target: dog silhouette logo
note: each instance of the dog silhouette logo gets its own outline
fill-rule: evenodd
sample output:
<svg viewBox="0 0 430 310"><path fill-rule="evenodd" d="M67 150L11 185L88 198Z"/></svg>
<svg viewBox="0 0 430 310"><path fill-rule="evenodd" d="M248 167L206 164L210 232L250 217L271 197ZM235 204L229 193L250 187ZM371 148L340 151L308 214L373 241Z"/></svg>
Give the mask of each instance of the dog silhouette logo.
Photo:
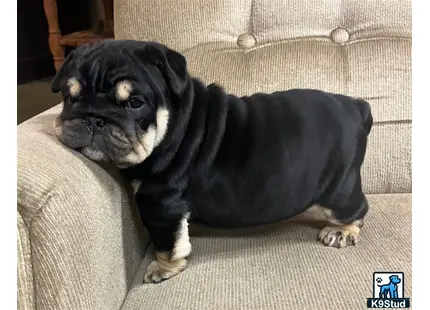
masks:
<svg viewBox="0 0 430 310"><path fill-rule="evenodd" d="M391 299L395 298L399 298L398 293L398 286L401 282L400 276L396 275L391 275L389 278L389 283L381 285L382 279L380 277L376 279L377 285L379 286L380 290L379 294L379 298L391 298Z"/></svg>
<svg viewBox="0 0 430 310"><path fill-rule="evenodd" d="M367 304L368 308L410 308L410 302L409 298L404 298L404 272L374 272L373 277L373 298L368 298Z"/></svg>

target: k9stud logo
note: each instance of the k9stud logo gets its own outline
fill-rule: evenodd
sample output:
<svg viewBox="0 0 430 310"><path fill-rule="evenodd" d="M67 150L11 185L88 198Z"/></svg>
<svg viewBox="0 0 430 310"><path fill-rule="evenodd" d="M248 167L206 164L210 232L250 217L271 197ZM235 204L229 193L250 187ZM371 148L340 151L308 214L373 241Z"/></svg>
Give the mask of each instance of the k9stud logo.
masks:
<svg viewBox="0 0 430 310"><path fill-rule="evenodd" d="M373 277L373 298L368 298L367 303L367 308L410 308L410 302L409 298L404 298L404 276L403 272L374 272Z"/></svg>

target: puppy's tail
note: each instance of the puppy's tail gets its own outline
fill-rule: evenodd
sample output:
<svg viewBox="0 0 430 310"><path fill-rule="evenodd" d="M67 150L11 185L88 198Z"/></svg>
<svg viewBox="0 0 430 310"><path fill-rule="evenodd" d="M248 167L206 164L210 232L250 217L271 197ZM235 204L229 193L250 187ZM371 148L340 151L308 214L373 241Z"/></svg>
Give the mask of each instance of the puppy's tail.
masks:
<svg viewBox="0 0 430 310"><path fill-rule="evenodd" d="M355 99L355 100L358 105L358 107L363 119L364 129L366 132L367 136L370 132L373 125L373 118L370 104L366 101L361 99Z"/></svg>

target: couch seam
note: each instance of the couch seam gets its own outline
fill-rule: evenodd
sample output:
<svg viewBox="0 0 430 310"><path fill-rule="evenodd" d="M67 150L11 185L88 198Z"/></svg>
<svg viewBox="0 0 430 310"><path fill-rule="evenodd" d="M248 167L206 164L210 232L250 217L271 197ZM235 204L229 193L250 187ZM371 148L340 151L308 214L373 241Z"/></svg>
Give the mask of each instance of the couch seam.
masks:
<svg viewBox="0 0 430 310"><path fill-rule="evenodd" d="M247 52L261 48L279 44L287 43L306 42L318 41L324 43L331 45L336 45L331 40L329 36L323 35L316 35L314 36L293 37L291 38L282 39L266 42L261 44L257 44L253 47L246 49ZM342 46L347 46L369 41L385 40L402 41L412 41L412 38L408 36L377 36L373 37L356 39L350 41L342 44ZM210 41L200 42L191 46L184 48L180 50L182 53L186 53L198 47L212 44L225 43L233 44L236 41L216 40ZM231 46L224 49L230 49L239 52L243 52L241 48Z"/></svg>
<svg viewBox="0 0 430 310"><path fill-rule="evenodd" d="M343 46L347 46L369 41L388 40L412 41L411 37L391 36L379 36L368 38L357 39L349 41L340 45L337 43L333 43L329 36L321 35L323 36L313 36L297 37L278 40L269 42L250 48L250 50L256 49L273 45L281 44L286 43L307 42L318 41L322 43L327 43L325 44L336 46L336 45ZM222 41L215 41L218 42L224 42Z"/></svg>
<svg viewBox="0 0 430 310"><path fill-rule="evenodd" d="M36 303L37 296L36 291L35 274L34 272L35 268L33 262L33 254L31 232L31 225L32 219L29 226L24 220L22 213L18 209L18 213L23 220L23 224L24 224L28 232L28 242L30 254L30 263L32 271L32 281L33 287L32 291L33 299L33 308L37 310Z"/></svg>
<svg viewBox="0 0 430 310"><path fill-rule="evenodd" d="M254 0L251 0L250 17L250 28L252 29L250 29L253 36L254 36L255 32L254 18L255 14L254 15L255 9L255 4Z"/></svg>
<svg viewBox="0 0 430 310"><path fill-rule="evenodd" d="M344 74L343 79L343 86L344 90L343 93L347 95L350 95L349 88L349 84L351 80L351 70L348 56L348 52L345 46L346 45L341 45L340 48L340 52L343 62L343 70Z"/></svg>
<svg viewBox="0 0 430 310"><path fill-rule="evenodd" d="M35 272L34 257L33 253L32 230L31 226L32 226L33 221L39 218L41 213L43 212L54 196L58 196L58 193L55 191L50 191L49 193L44 195L46 199L40 199L43 200L42 207L32 216L27 224L24 218L25 218L20 210L17 211L23 219L23 222L26 227L28 231L28 238L30 253L30 261L32 270L33 294L33 303L34 309L37 309L37 287L35 277L36 279ZM26 210L28 210L21 203L17 204Z"/></svg>
<svg viewBox="0 0 430 310"><path fill-rule="evenodd" d="M54 185L48 192L42 195L38 200L38 201L37 205L41 205L42 206L38 209L34 211L31 210L25 206L26 204L23 200L22 198L20 202L18 202L18 206L19 210L18 211L23 218L24 219L25 217L22 212L21 210L23 210L30 213L29 226L30 226L34 219L37 219L52 199L59 196L56 185ZM21 192L26 192L26 190L19 190L18 188L18 191L17 196L19 197Z"/></svg>
<svg viewBox="0 0 430 310"><path fill-rule="evenodd" d="M393 120L379 121L375 121L374 124L375 125L379 126L384 125L401 124L411 124L412 122L412 120L410 119L400 119L398 120Z"/></svg>
<svg viewBox="0 0 430 310"><path fill-rule="evenodd" d="M35 217L31 220L30 225L30 226L32 225L34 221L36 221L41 218L40 217L39 215L45 211L46 207L46 206L51 200L53 196L52 194L49 198L37 214L37 217ZM37 290L36 279L35 281L36 277L34 276L33 275L34 289L35 295L38 296L38 294L36 294ZM36 259L32 259L32 264L33 270L37 269L33 266L35 266ZM29 234L31 236L35 236L30 227ZM58 296L56 295L51 295L53 298L54 299ZM35 297L35 301L36 303L36 299ZM33 249L32 247L31 250ZM36 307L35 309L37 309Z"/></svg>
<svg viewBox="0 0 430 310"><path fill-rule="evenodd" d="M139 274L140 269L141 270L140 266L141 267L145 257L150 250L151 248L152 241L150 238L146 245L146 247L143 254L142 259L137 269L132 281L132 284L128 290L120 307L119 310L122 310L128 295L133 291L133 284L136 283L136 279ZM145 228L145 233L149 235Z"/></svg>
<svg viewBox="0 0 430 310"><path fill-rule="evenodd" d="M33 286L33 292L34 296L33 297L34 305L34 309L37 309L37 295L38 297L37 291L37 287L35 279L36 278L35 275L36 273L34 272L35 270L33 250L33 248L32 235L31 228L32 220L28 228L29 234L29 242L31 257L31 263L33 278L32 276Z"/></svg>

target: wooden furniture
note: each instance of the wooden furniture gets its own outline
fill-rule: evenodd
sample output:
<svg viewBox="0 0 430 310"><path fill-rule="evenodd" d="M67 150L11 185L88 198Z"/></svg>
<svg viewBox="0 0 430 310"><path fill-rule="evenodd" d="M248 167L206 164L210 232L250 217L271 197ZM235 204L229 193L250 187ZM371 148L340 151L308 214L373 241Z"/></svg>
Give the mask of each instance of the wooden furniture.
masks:
<svg viewBox="0 0 430 310"><path fill-rule="evenodd" d="M103 3L105 15L105 31L101 34L97 34L90 30L84 30L65 35L62 35L59 25L57 4L57 0L44 0L44 8L49 30L49 45L53 57L55 68L58 71L63 63L65 55L65 46L71 46L75 47L81 45L94 42L108 38L113 38L113 0L103 0Z"/></svg>

